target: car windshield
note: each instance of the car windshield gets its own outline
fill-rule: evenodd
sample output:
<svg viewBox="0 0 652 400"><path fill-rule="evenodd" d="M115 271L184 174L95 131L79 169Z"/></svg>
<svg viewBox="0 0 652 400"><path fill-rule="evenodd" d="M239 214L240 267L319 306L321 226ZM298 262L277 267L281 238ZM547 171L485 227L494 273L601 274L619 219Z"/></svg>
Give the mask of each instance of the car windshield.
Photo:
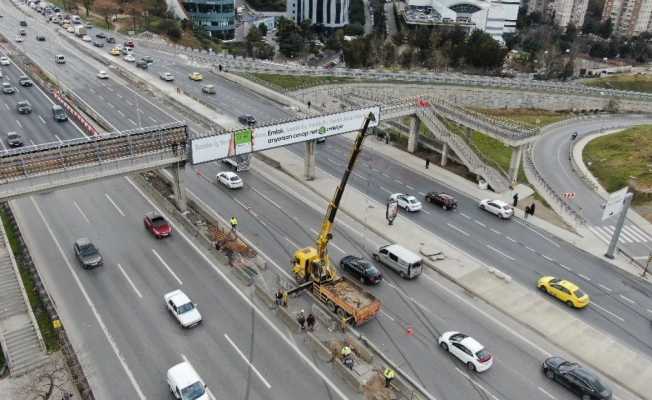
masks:
<svg viewBox="0 0 652 400"><path fill-rule="evenodd" d="M236 182L240 180L240 178L236 176L232 176L230 179L231 181Z"/></svg>
<svg viewBox="0 0 652 400"><path fill-rule="evenodd" d="M154 216L156 217L152 218L152 224L156 227L160 227L165 226L167 225L167 221L161 216Z"/></svg>
<svg viewBox="0 0 652 400"><path fill-rule="evenodd" d="M416 204L417 202L418 201L414 198L408 198L407 201L412 204Z"/></svg>
<svg viewBox="0 0 652 400"><path fill-rule="evenodd" d="M372 264L367 261L361 261L360 264L365 271L368 275L377 275L379 274L379 270Z"/></svg>
<svg viewBox="0 0 652 400"><path fill-rule="evenodd" d="M491 354L485 350L484 349L479 351L476 354L477 359L481 362L485 362L491 359Z"/></svg>
<svg viewBox="0 0 652 400"><path fill-rule="evenodd" d="M181 390L181 396L182 400L194 400L204 395L205 391L204 386L199 380L191 385Z"/></svg>
<svg viewBox="0 0 652 400"><path fill-rule="evenodd" d="M93 244L88 244L80 247L79 251L82 256L91 256L97 254L97 251Z"/></svg>
<svg viewBox="0 0 652 400"><path fill-rule="evenodd" d="M577 364L566 361L561 364L558 366L560 372L564 373L574 369L577 367Z"/></svg>
<svg viewBox="0 0 652 400"><path fill-rule="evenodd" d="M16 139L20 137L18 134L14 133L9 133L8 136L9 139Z"/></svg>
<svg viewBox="0 0 652 400"><path fill-rule="evenodd" d="M574 291L574 295L578 298L581 298L585 296L585 294L582 290L578 289Z"/></svg>
<svg viewBox="0 0 652 400"><path fill-rule="evenodd" d="M182 314L192 310L194 307L193 303L190 302L177 307L179 314Z"/></svg>

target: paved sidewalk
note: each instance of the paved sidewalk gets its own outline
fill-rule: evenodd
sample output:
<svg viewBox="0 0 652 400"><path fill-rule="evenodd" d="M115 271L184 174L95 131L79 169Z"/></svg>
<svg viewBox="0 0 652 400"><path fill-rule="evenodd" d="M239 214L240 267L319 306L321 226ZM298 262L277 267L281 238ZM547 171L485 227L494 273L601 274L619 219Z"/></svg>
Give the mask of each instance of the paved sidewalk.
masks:
<svg viewBox="0 0 652 400"><path fill-rule="evenodd" d="M348 187L342 198L341 210L355 220L366 225L371 231L390 242L399 243L415 251L441 250L446 256L445 260L426 263L431 267L472 293L521 323L539 332L547 339L642 398L648 397L649 389L648 381L652 380L652 361L606 334L575 318L566 310L543 296L533 293L533 289L520 285L501 272L468 255L456 247L410 221L399 218L392 226L387 225L385 218L385 207L369 198L354 188ZM303 197L302 191L308 189L326 200L330 198L339 180L318 169L314 181L303 181L303 160L288 150L281 148L264 152L266 156L280 163L282 171L254 165L256 172L271 180L278 186ZM418 242L405 239L411 237L422 238ZM358 219L364 214L364 222Z"/></svg>

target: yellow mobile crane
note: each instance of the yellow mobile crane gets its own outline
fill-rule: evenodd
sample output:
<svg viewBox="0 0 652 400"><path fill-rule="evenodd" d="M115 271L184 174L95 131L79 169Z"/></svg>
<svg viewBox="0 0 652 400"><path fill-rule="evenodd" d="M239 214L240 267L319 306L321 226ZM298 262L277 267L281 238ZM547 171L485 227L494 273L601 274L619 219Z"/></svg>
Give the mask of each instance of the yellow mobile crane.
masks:
<svg viewBox="0 0 652 400"><path fill-rule="evenodd" d="M369 113L362 129L357 136L346 168L332 200L329 205L321 227L320 233L316 241L316 247L308 247L296 250L292 262L292 270L299 285L287 292L290 293L311 287L313 294L321 301L326 304L330 311L359 325L374 317L380 310L380 301L349 279L343 276L339 276L327 252L328 243L332 238L332 229L336 214L349 177L361 148L370 122L375 120L373 113Z"/></svg>

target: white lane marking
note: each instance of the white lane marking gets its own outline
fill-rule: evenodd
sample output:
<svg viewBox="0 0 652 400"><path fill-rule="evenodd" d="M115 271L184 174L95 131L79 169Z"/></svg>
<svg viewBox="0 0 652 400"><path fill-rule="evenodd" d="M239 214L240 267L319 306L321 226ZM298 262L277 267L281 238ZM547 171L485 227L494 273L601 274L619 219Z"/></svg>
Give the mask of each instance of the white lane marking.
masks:
<svg viewBox="0 0 652 400"><path fill-rule="evenodd" d="M349 400L349 397L326 375L317 366L304 352L297 347L296 343L293 343L271 320L266 314L262 312L242 290L221 270L210 259L184 232L180 230L173 224L173 227L176 231L200 256L213 270L241 299L244 302L269 326L286 345L292 349L300 359L314 371L325 384L343 400ZM161 213L164 217L166 215L143 192L129 177L124 177L132 186L150 205L156 212Z"/></svg>
<svg viewBox="0 0 652 400"><path fill-rule="evenodd" d="M505 237L505 238L510 241L512 242L516 242L517 241L512 238L508 236Z"/></svg>
<svg viewBox="0 0 652 400"><path fill-rule="evenodd" d="M648 312L652 313L652 309L647 309Z"/></svg>
<svg viewBox="0 0 652 400"><path fill-rule="evenodd" d="M415 188L413 186L409 185L406 184L406 188L410 190L415 190Z"/></svg>
<svg viewBox="0 0 652 400"><path fill-rule="evenodd" d="M225 338L243 360L249 367L258 377L268 389L271 389L271 386L268 382L263 376L248 359L242 352L235 343L231 339L225 332L224 336Z"/></svg>
<svg viewBox="0 0 652 400"><path fill-rule="evenodd" d="M309 228L309 229L313 234L318 235L318 232L313 228Z"/></svg>
<svg viewBox="0 0 652 400"><path fill-rule="evenodd" d="M591 281L591 278L583 274L580 273L577 275L584 279L588 281Z"/></svg>
<svg viewBox="0 0 652 400"><path fill-rule="evenodd" d="M346 254L346 252L334 243L332 242L328 243L343 254Z"/></svg>
<svg viewBox="0 0 652 400"><path fill-rule="evenodd" d="M80 290L83 296L96 319L106 339L109 343L114 353L130 381L140 400L146 400L146 397L141 389L132 372L129 368L116 343L100 315L95 305L92 301L86 290L83 286L79 277L75 270L72 266L61 245L55 235L51 227L40 208L33 197L29 197L31 201L44 224L50 236L54 242L68 269Z"/></svg>
<svg viewBox="0 0 652 400"><path fill-rule="evenodd" d="M485 228L487 227L486 224L483 223L477 220L474 220L475 223Z"/></svg>
<svg viewBox="0 0 652 400"><path fill-rule="evenodd" d="M403 182L402 181L398 179L394 179L395 182L400 185L403 185Z"/></svg>
<svg viewBox="0 0 652 400"><path fill-rule="evenodd" d="M550 398L554 400L555 398L554 396L545 390L541 387L539 385L538 390L540 391Z"/></svg>
<svg viewBox="0 0 652 400"><path fill-rule="evenodd" d="M598 286L605 290L605 291L610 292L613 290L608 287L602 284L598 284Z"/></svg>
<svg viewBox="0 0 652 400"><path fill-rule="evenodd" d="M471 219L471 217L464 213L459 212L461 213L458 214L467 219Z"/></svg>
<svg viewBox="0 0 652 400"><path fill-rule="evenodd" d="M43 117L39 115L38 117L43 124L46 124L46 122L43 118Z"/></svg>
<svg viewBox="0 0 652 400"><path fill-rule="evenodd" d="M23 127L19 120L16 120L17 125L22 129Z"/></svg>
<svg viewBox="0 0 652 400"><path fill-rule="evenodd" d="M551 258L546 255L542 255L543 258L551 262L555 262L555 260Z"/></svg>
<svg viewBox="0 0 652 400"><path fill-rule="evenodd" d="M233 198L233 200L246 210L247 210L251 209L243 202L236 198Z"/></svg>
<svg viewBox="0 0 652 400"><path fill-rule="evenodd" d="M57 135L56 134L54 135L56 139L57 139L59 143L63 143L62 139Z"/></svg>
<svg viewBox="0 0 652 400"><path fill-rule="evenodd" d="M383 315L392 321L395 321L395 319L384 311L385 310L382 310L380 311L382 315Z"/></svg>
<svg viewBox="0 0 652 400"><path fill-rule="evenodd" d="M96 93L95 89L94 89L91 87L89 87L89 91L94 94L95 93Z"/></svg>
<svg viewBox="0 0 652 400"><path fill-rule="evenodd" d="M132 104L129 100L126 100L126 102L129 106L133 106L133 102Z"/></svg>
<svg viewBox="0 0 652 400"><path fill-rule="evenodd" d="M419 195L424 196L427 194L423 192L418 192Z"/></svg>
<svg viewBox="0 0 652 400"><path fill-rule="evenodd" d="M624 300L631 304L635 304L637 303L633 300L621 294L620 293L619 297Z"/></svg>
<svg viewBox="0 0 652 400"><path fill-rule="evenodd" d="M137 125L137 123L130 118L128 118L128 121L132 123L133 125Z"/></svg>
<svg viewBox="0 0 652 400"><path fill-rule="evenodd" d="M652 241L652 237L649 235L644 231L642 229L635 225L629 225L629 227L632 231L636 232L643 237L644 241Z"/></svg>
<svg viewBox="0 0 652 400"><path fill-rule="evenodd" d="M379 186L379 188L383 191L387 193L392 194L392 192L382 186Z"/></svg>
<svg viewBox="0 0 652 400"><path fill-rule="evenodd" d="M501 235L501 232L495 229L491 228L489 229L494 233L495 233L499 235Z"/></svg>
<svg viewBox="0 0 652 400"><path fill-rule="evenodd" d="M105 87L108 91L112 92L115 90L113 89L108 85L105 86Z"/></svg>
<svg viewBox="0 0 652 400"><path fill-rule="evenodd" d="M422 210L422 212L427 213L425 214L431 215L431 212L427 210Z"/></svg>
<svg viewBox="0 0 652 400"><path fill-rule="evenodd" d="M287 237L284 237L286 241L287 241L294 247L298 249L300 247L295 243L289 238Z"/></svg>
<svg viewBox="0 0 652 400"><path fill-rule="evenodd" d="M329 157L326 158L328 162L335 165L340 164L337 161Z"/></svg>
<svg viewBox="0 0 652 400"><path fill-rule="evenodd" d="M630 236L631 236L638 242L642 242L647 241L645 240L647 239L640 235L637 231L633 229L633 226L627 225L625 225L623 229L623 230L628 232Z"/></svg>
<svg viewBox="0 0 652 400"><path fill-rule="evenodd" d="M559 264L559 266L566 270L570 272L571 271L573 270L569 267L563 264Z"/></svg>
<svg viewBox="0 0 652 400"><path fill-rule="evenodd" d="M535 233L542 238L555 246L559 248L561 247L559 244L554 241L536 230L525 224L521 222L516 219L513 220L518 223Z"/></svg>
<svg viewBox="0 0 652 400"><path fill-rule="evenodd" d="M124 213L113 200L106 192L105 195L105 196L108 200L123 217L126 215Z"/></svg>
<svg viewBox="0 0 652 400"><path fill-rule="evenodd" d="M472 378L467 374L459 369L458 367L455 367L456 370L475 386L482 390L482 391L495 400L499 400L499 398L497 397Z"/></svg>
<svg viewBox="0 0 652 400"><path fill-rule="evenodd" d="M30 140L30 142L32 146L36 146L36 143L32 140ZM3 146L4 148L4 145Z"/></svg>
<svg viewBox="0 0 652 400"><path fill-rule="evenodd" d="M367 181L367 178L366 178L359 174L355 172L352 172L353 175L360 179Z"/></svg>
<svg viewBox="0 0 652 400"><path fill-rule="evenodd" d="M116 93L116 96L119 98L123 98L123 96L118 93Z"/></svg>
<svg viewBox="0 0 652 400"><path fill-rule="evenodd" d="M7 110L10 110L10 106L9 108L8 104L4 103L5 106Z"/></svg>
<svg viewBox="0 0 652 400"><path fill-rule="evenodd" d="M122 111L118 109L117 112L123 117L125 117L125 115Z"/></svg>
<svg viewBox="0 0 652 400"><path fill-rule="evenodd" d="M254 191L254 192L258 194L262 197L269 203L271 204L278 209L282 209L280 205L279 205L269 197L261 192L259 190L252 186L249 187Z"/></svg>
<svg viewBox="0 0 652 400"><path fill-rule="evenodd" d="M211 400L216 400L216 399L212 393L209 388L206 388L206 392ZM181 356L183 360L187 363L192 364L186 356L182 353L180 353Z"/></svg>
<svg viewBox="0 0 652 400"><path fill-rule="evenodd" d="M111 108L115 108L115 107L112 103L108 102L109 103L105 103Z"/></svg>
<svg viewBox="0 0 652 400"><path fill-rule="evenodd" d="M589 230L590 230L602 241L606 243L610 243L610 239L607 233L603 232L601 228L596 226L589 226Z"/></svg>
<svg viewBox="0 0 652 400"><path fill-rule="evenodd" d="M157 123L157 120L150 116L147 117L154 123Z"/></svg>
<svg viewBox="0 0 652 400"><path fill-rule="evenodd" d="M180 279L159 254L157 253L155 249L151 249L153 253L159 260L168 271L179 284L179 285L183 285L183 283Z"/></svg>
<svg viewBox="0 0 652 400"><path fill-rule="evenodd" d="M117 266L125 278L131 286L132 288L140 298L143 298L142 294L140 292L134 283L120 264L118 262Z"/></svg>
<svg viewBox="0 0 652 400"><path fill-rule="evenodd" d="M387 173L382 173L381 175L387 178L391 178L390 177Z"/></svg>
<svg viewBox="0 0 652 400"><path fill-rule="evenodd" d="M536 250L528 246L524 246L527 247L525 248L531 251L532 252L536 252Z"/></svg>
<svg viewBox="0 0 652 400"><path fill-rule="evenodd" d="M486 247L498 253L511 260L511 261L515 261L515 259L514 258L499 250L489 245L486 245Z"/></svg>
<svg viewBox="0 0 652 400"><path fill-rule="evenodd" d="M595 303L596 302L591 302L591 305L607 313L616 318L622 322L626 321L621 317L614 313Z"/></svg>
<svg viewBox="0 0 652 400"><path fill-rule="evenodd" d="M90 223L90 221L86 214L84 212L81 208L76 201L73 200L73 203L74 205L87 223Z"/></svg>
<svg viewBox="0 0 652 400"><path fill-rule="evenodd" d="M468 237L470 237L470 234L461 229L460 228L449 223L446 224L451 228Z"/></svg>

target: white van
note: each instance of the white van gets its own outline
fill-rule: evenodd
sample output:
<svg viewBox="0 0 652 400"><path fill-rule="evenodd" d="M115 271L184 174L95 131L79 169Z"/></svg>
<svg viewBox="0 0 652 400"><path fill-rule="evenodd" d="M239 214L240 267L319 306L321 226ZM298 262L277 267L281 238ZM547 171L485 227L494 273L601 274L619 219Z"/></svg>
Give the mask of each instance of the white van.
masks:
<svg viewBox="0 0 652 400"><path fill-rule="evenodd" d="M392 244L381 247L377 252L373 254L373 258L377 261L396 271L403 279L412 279L418 276L422 271L422 258L416 254L400 245L396 244Z"/></svg>
<svg viewBox="0 0 652 400"><path fill-rule="evenodd" d="M171 392L176 399L208 400L207 386L199 376L190 363L186 361L175 365L168 370L167 375L167 382Z"/></svg>

